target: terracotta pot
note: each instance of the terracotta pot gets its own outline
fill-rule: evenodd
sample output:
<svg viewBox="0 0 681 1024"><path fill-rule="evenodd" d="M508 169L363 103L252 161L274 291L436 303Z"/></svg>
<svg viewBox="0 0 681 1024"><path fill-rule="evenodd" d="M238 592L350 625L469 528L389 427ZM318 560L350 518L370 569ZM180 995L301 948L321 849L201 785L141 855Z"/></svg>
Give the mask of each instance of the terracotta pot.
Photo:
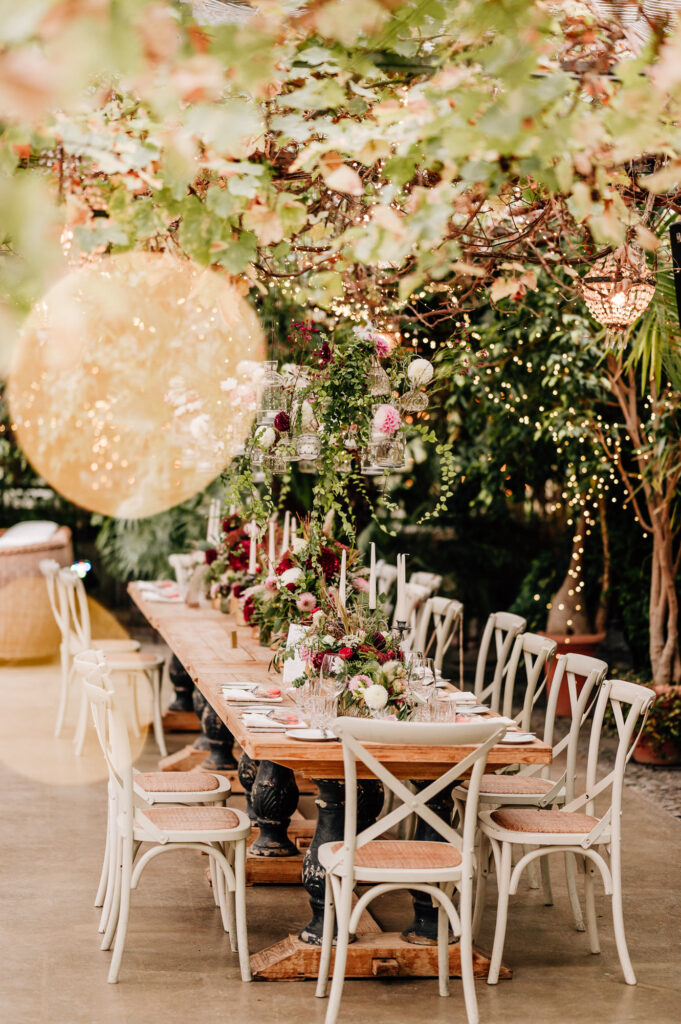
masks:
<svg viewBox="0 0 681 1024"><path fill-rule="evenodd" d="M681 745L673 740L669 740L658 746L653 742L652 738L642 734L633 750L633 760L640 764L672 766L681 764Z"/></svg>
<svg viewBox="0 0 681 1024"><path fill-rule="evenodd" d="M579 634L569 635L542 633L540 635L546 636L555 641L557 645L556 657L561 654L576 653L593 657L598 646L605 638L606 633L592 634ZM564 678L556 707L556 716L570 718L572 714L568 689L567 680ZM554 673L556 665L555 658L547 674L547 693L550 693ZM585 681L584 677L576 676L577 690L579 694Z"/></svg>

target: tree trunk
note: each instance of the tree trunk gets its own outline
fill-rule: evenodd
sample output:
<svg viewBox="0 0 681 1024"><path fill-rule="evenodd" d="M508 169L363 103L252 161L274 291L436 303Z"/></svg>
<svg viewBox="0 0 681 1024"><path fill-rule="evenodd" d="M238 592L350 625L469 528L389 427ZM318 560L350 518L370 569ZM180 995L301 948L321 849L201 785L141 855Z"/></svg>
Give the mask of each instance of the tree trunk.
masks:
<svg viewBox="0 0 681 1024"><path fill-rule="evenodd" d="M653 521L653 545L651 583L649 609L650 656L654 682L661 685L681 682L681 661L679 657L679 645L678 622L679 607L675 584L675 568L672 555L672 535L667 522L660 515L657 522Z"/></svg>
<svg viewBox="0 0 681 1024"><path fill-rule="evenodd" d="M599 601L595 617L595 627L596 633L606 632L610 602L610 568L611 564L609 534L604 500L600 499L599 504L599 511L602 551L603 563Z"/></svg>

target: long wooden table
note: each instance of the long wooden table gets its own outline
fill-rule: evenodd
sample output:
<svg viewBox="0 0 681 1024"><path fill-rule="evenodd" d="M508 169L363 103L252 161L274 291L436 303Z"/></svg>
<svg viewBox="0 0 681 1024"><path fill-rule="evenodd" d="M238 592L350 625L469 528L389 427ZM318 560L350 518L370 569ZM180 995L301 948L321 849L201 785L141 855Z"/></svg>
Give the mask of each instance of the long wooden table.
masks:
<svg viewBox="0 0 681 1024"><path fill-rule="evenodd" d="M272 651L260 646L250 628L237 626L232 618L214 610L146 600L135 583L128 588L134 602L178 658L211 708L232 734L243 751L238 771L260 834L250 849L249 858L299 858L302 881L310 896L312 919L298 936L292 935L252 957L253 977L260 979L297 979L316 976L323 917L324 874L316 856L320 844L342 838L344 799L342 748L340 743L305 743L279 734L259 733L246 729L241 710L229 704L222 696L221 685L228 681L248 681L271 685L279 679L270 670ZM383 933L368 913L363 916L362 928L348 958L348 977L402 974L437 977L436 914L427 895L413 893L415 918L404 933ZM396 775L423 785L466 757L471 747L397 747L375 744L375 754ZM313 780L319 791L316 803L318 812L314 836L303 859L286 834L299 797L294 772ZM532 744L494 746L487 761L492 768L513 764L546 764L551 762L551 748L536 739ZM380 814L384 795L380 784L364 767L358 783L358 823L363 829ZM445 818L451 811L451 797L444 793L432 805ZM453 977L459 974L458 945L450 946L450 970ZM485 977L489 961L476 952L475 974ZM418 838L439 839L439 835L420 823ZM284 693L284 703L293 701Z"/></svg>

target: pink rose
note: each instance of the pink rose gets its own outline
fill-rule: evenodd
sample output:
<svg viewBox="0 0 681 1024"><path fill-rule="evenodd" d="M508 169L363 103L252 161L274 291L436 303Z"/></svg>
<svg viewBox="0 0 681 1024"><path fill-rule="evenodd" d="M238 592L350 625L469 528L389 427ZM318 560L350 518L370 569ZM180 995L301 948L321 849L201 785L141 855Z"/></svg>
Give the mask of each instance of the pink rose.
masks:
<svg viewBox="0 0 681 1024"><path fill-rule="evenodd" d="M270 591L277 591L277 580L276 576L268 576L264 584L266 589Z"/></svg>
<svg viewBox="0 0 681 1024"><path fill-rule="evenodd" d="M362 577L356 577L353 581L353 585L356 590L362 593L368 593L370 588L369 586L369 582L366 578Z"/></svg>
<svg viewBox="0 0 681 1024"><path fill-rule="evenodd" d="M316 606L316 598L311 592L304 592L296 599L296 605L299 611L307 613L312 611Z"/></svg>
<svg viewBox="0 0 681 1024"><path fill-rule="evenodd" d="M356 692L361 687L371 685L371 678L365 674L358 674L349 679L348 686L351 692Z"/></svg>
<svg viewBox="0 0 681 1024"><path fill-rule="evenodd" d="M391 353L391 343L387 336L379 334L374 334L375 349L375 353L378 358L385 358Z"/></svg>

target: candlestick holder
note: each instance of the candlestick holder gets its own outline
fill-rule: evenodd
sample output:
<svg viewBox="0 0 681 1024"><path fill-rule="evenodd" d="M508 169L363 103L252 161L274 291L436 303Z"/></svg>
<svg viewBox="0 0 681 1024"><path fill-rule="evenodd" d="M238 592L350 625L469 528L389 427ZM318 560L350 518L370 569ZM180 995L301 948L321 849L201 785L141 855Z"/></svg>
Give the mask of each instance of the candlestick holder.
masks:
<svg viewBox="0 0 681 1024"><path fill-rule="evenodd" d="M393 629L400 634L399 642L401 643L405 640L405 635L410 631L410 627L407 621L399 621L399 620L394 623Z"/></svg>

